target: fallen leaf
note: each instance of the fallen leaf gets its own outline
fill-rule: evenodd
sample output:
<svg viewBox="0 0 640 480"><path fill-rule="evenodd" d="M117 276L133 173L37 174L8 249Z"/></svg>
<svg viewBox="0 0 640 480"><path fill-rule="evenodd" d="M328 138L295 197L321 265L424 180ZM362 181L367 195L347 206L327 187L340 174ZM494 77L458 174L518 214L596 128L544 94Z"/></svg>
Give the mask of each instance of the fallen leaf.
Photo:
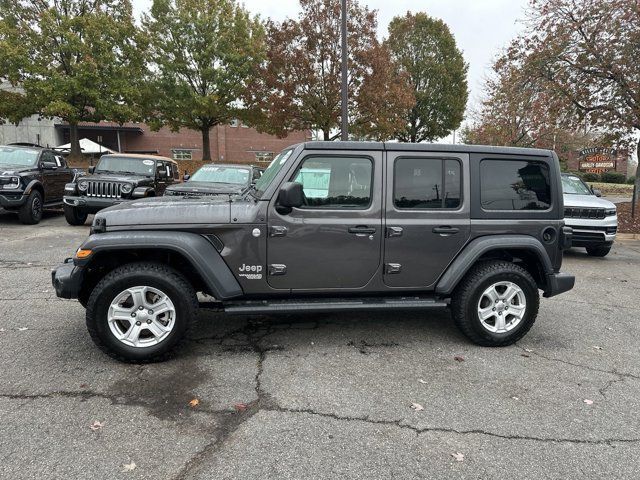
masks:
<svg viewBox="0 0 640 480"><path fill-rule="evenodd" d="M416 411L420 411L424 410L424 407L421 405L417 403L412 403L410 407Z"/></svg>
<svg viewBox="0 0 640 480"><path fill-rule="evenodd" d="M428 382L422 379L419 379L418 382L422 384L427 384Z"/></svg>
<svg viewBox="0 0 640 480"><path fill-rule="evenodd" d="M96 420L88 427L92 430L95 431L102 429L104 427L104 423L102 423Z"/></svg>
<svg viewBox="0 0 640 480"><path fill-rule="evenodd" d="M126 472L135 470L136 466L135 462L131 462L130 464L123 464L123 472Z"/></svg>
<svg viewBox="0 0 640 480"><path fill-rule="evenodd" d="M530 358L530 355L523 353L522 352L521 356L526 358Z"/></svg>
<svg viewBox="0 0 640 480"><path fill-rule="evenodd" d="M189 406L193 408L197 407L199 404L200 403L198 399L196 397L189 402Z"/></svg>
<svg viewBox="0 0 640 480"><path fill-rule="evenodd" d="M244 403L238 403L234 404L234 409L237 411L245 411L248 407L248 405Z"/></svg>
<svg viewBox="0 0 640 480"><path fill-rule="evenodd" d="M603 348L604 347L595 345L591 348L593 348L597 350L603 350Z"/></svg>
<svg viewBox="0 0 640 480"><path fill-rule="evenodd" d="M452 453L451 455L456 461L461 462L464 460L464 454L459 452L454 452L456 453Z"/></svg>
<svg viewBox="0 0 640 480"><path fill-rule="evenodd" d="M24 331L28 330L28 327L20 327L16 330L20 331Z"/></svg>
<svg viewBox="0 0 640 480"><path fill-rule="evenodd" d="M459 362L463 362L465 361L464 357L460 356L454 356L454 360Z"/></svg>
<svg viewBox="0 0 640 480"><path fill-rule="evenodd" d="M593 400L587 399L586 400L585 398L584 403L588 405L592 405L594 403Z"/></svg>

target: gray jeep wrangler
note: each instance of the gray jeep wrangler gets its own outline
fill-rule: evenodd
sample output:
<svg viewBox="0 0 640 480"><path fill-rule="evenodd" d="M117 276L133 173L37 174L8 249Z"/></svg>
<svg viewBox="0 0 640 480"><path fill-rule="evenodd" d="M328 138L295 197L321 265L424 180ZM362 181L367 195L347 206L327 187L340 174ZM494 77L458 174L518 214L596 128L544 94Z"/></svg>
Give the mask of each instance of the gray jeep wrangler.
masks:
<svg viewBox="0 0 640 480"><path fill-rule="evenodd" d="M108 354L122 361L143 362L162 359L179 343L195 320L200 299L214 298L206 304L230 314L265 314L373 310L400 311L450 307L455 323L470 340L482 346L500 346L515 343L532 327L538 313L540 289L546 298L568 291L574 286L574 276L559 272L564 250L571 246L571 229L563 225L563 199L558 158L552 151L514 148L359 142L310 142L292 146L278 155L253 187L234 197L167 197L136 200L103 210L95 216L90 235L71 258L51 272L58 297L77 298L86 309L86 324L93 341Z"/></svg>

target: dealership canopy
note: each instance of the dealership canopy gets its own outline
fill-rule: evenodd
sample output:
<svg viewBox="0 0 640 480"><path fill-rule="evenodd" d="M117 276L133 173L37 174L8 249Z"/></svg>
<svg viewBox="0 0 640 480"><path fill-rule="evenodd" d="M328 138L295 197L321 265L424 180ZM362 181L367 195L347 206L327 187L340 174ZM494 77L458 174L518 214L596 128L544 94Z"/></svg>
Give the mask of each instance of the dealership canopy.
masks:
<svg viewBox="0 0 640 480"><path fill-rule="evenodd" d="M80 149L83 154L89 154L112 153L118 153L87 138L79 139ZM62 145L55 148L62 150L69 150L70 152L71 146L70 142L69 144Z"/></svg>

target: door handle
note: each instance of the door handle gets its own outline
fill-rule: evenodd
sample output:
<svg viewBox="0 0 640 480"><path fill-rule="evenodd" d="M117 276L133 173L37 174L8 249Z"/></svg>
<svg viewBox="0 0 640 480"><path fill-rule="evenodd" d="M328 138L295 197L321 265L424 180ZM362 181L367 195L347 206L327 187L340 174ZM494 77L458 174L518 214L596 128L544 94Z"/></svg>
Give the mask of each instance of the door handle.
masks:
<svg viewBox="0 0 640 480"><path fill-rule="evenodd" d="M455 234L459 232L459 228L447 226L442 226L438 227L434 227L432 231L433 233L445 235L450 235Z"/></svg>
<svg viewBox="0 0 640 480"><path fill-rule="evenodd" d="M348 232L353 234L360 235L371 235L376 233L376 229L371 227L363 226L357 226L355 227L350 227L348 228Z"/></svg>

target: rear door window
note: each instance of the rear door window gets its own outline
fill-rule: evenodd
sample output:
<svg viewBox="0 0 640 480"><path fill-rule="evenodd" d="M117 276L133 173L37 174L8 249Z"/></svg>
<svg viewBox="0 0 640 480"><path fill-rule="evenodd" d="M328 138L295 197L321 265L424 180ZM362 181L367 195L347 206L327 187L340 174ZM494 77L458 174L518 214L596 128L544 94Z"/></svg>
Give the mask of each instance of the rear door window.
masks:
<svg viewBox="0 0 640 480"><path fill-rule="evenodd" d="M394 167L394 206L399 209L458 209L461 204L461 166L459 160L432 158L397 158Z"/></svg>
<svg viewBox="0 0 640 480"><path fill-rule="evenodd" d="M499 160L485 159L480 162L480 189L481 205L483 210L548 210L551 206L551 193L550 174L548 165L541 162L521 160Z"/></svg>

